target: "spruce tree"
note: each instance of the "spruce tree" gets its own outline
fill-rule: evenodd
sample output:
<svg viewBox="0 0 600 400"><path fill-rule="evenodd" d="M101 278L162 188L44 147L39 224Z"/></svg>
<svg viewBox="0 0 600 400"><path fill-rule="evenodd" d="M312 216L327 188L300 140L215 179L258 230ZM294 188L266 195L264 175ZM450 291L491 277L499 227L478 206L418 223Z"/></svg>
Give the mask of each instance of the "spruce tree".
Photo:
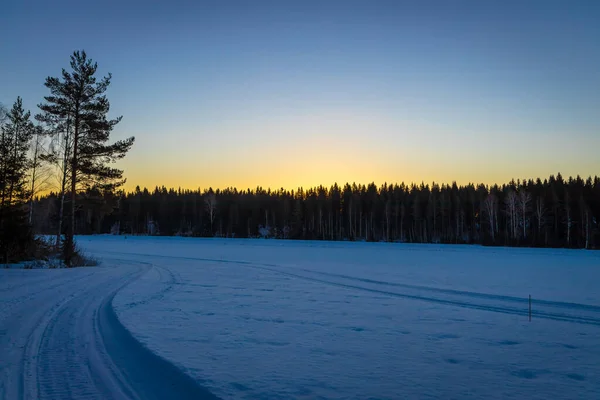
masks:
<svg viewBox="0 0 600 400"><path fill-rule="evenodd" d="M24 110L21 97L18 97L12 108L4 118L4 123L0 129L0 251L4 262L17 261L26 256L27 251L33 242L33 236L27 220L27 212L24 206L28 198L28 194L26 184L29 165L27 154L34 131L34 127L30 119L30 112Z"/></svg>
<svg viewBox="0 0 600 400"><path fill-rule="evenodd" d="M123 171L108 165L124 157L133 144L134 137L109 144L110 134L121 118L108 119L107 115L111 106L105 95L111 81L111 73L97 81L96 75L97 64L87 57L85 51L75 51L71 56L71 71L62 70L62 78L50 77L46 79L45 85L52 94L45 97L45 103L38 105L42 112L39 119L69 125L71 137L64 154L68 152L71 189L71 201L70 220L64 245L65 263L70 266L74 252L75 216L77 190L93 188L103 190L112 190L124 183Z"/></svg>

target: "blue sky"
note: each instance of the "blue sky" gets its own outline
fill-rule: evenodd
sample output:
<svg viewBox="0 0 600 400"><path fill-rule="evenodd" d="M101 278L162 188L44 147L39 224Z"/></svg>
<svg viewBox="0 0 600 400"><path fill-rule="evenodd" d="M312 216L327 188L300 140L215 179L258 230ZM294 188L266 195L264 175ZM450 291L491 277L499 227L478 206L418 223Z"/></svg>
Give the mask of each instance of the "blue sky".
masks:
<svg viewBox="0 0 600 400"><path fill-rule="evenodd" d="M0 15L0 102L10 105L19 94L33 112L47 91L43 84L46 75L58 76L74 50L83 49L98 63L100 73L112 72L114 81L108 92L113 116L124 115L114 133L116 139L135 134L137 144L122 164L130 186L237 187L269 186L274 188L350 182L504 182L513 178L546 177L552 173L594 175L600 168L600 1L281 1L142 2L8 1Z"/></svg>

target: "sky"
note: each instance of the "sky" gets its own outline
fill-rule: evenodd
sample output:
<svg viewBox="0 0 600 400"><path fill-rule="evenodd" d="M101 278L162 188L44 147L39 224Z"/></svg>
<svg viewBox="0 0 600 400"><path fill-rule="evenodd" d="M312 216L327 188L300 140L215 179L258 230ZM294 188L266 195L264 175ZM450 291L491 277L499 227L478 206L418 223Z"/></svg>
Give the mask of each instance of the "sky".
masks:
<svg viewBox="0 0 600 400"><path fill-rule="evenodd" d="M99 66L99 75L112 74L112 85L106 93L111 103L111 117L124 116L112 134L115 140L135 135L135 146L119 165L124 169L128 188L160 186L190 188L294 188L350 182L503 183L513 179L545 177L554 174L590 176L600 173L600 2L595 0L415 1L352 0L290 1L106 1L100 2L7 0L0 15L0 102L9 107L19 95L33 114L49 90L43 86L46 76L59 76L73 51L83 49Z"/></svg>

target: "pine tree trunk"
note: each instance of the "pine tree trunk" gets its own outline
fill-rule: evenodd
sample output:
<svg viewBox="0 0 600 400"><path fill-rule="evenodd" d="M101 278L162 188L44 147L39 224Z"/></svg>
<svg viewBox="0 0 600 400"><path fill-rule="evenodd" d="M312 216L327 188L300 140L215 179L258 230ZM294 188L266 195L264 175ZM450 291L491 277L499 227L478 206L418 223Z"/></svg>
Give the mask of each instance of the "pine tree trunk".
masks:
<svg viewBox="0 0 600 400"><path fill-rule="evenodd" d="M0 164L2 167L2 190L0 204L0 228L3 223L3 216L5 204L6 197L6 187L7 169L8 169L6 164L8 160L4 159ZM4 129L1 129L2 134L0 137L0 144L5 142L5 134Z"/></svg>
<svg viewBox="0 0 600 400"><path fill-rule="evenodd" d="M13 163L15 170L16 168L17 155L18 145L18 136L19 134L18 129L18 127L14 133L14 146ZM15 182L14 175L10 183L10 187L8 197L8 204L9 208L12 204L12 202L14 187L14 180Z"/></svg>
<svg viewBox="0 0 600 400"><path fill-rule="evenodd" d="M63 180L61 198L59 212L58 228L55 245L57 250L59 249L62 232L62 227L64 211L65 195L65 184Z"/></svg>
<svg viewBox="0 0 600 400"><path fill-rule="evenodd" d="M33 213L34 202L35 188L36 174L38 158L38 151L39 137L36 136L36 139L32 163L32 175L31 190L30 197L29 216L28 220L30 225L32 225Z"/></svg>
<svg viewBox="0 0 600 400"><path fill-rule="evenodd" d="M79 110L77 107L76 111L75 120L73 148L71 172L72 179L71 184L71 221L68 232L66 244L65 262L67 266L71 266L72 257L74 252L75 217L76 203L77 168L78 155L79 128Z"/></svg>
<svg viewBox="0 0 600 400"><path fill-rule="evenodd" d="M57 250L59 249L61 240L62 232L62 228L64 216L64 208L66 193L67 180L68 168L67 169L68 163L69 134L70 124L68 120L67 125L65 143L65 152L63 156L63 166L61 187L60 198L61 196L60 204L58 222L58 228L55 245Z"/></svg>

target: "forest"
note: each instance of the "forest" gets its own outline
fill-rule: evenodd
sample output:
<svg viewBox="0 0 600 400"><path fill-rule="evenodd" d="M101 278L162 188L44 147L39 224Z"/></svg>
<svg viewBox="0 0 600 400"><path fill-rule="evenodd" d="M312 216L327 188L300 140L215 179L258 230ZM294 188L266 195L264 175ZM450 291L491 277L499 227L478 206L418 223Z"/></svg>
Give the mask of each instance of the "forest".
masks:
<svg viewBox="0 0 600 400"><path fill-rule="evenodd" d="M98 65L83 51L75 51L70 58L70 70L63 69L60 77L47 77L44 84L49 93L38 106L39 112L33 116L19 96L10 109L0 104L0 262L6 263L48 256L49 242L39 240L42 234L53 236L52 252L59 253L68 267L82 260L76 249L75 235L100 234L185 236L191 237L260 238L312 240L467 244L600 249L600 178L563 178L560 173L544 178L516 180L501 185L469 184L465 185L449 184L348 184L296 189L220 189L188 190L159 187L124 191L124 172L112 165L125 156L135 142L133 137L110 143L110 134L121 118L108 119L110 104L105 94L111 82L111 73L99 79L95 76Z"/></svg>
<svg viewBox="0 0 600 400"><path fill-rule="evenodd" d="M0 261L4 264L59 256L68 267L88 263L77 250L75 242L75 220L80 212L79 193L94 189L106 192L116 191L124 183L123 171L110 165L124 157L134 143L133 137L110 143L110 134L122 118L109 119L110 103L105 94L111 82L111 73L99 79L96 75L98 64L88 57L85 51L74 51L70 58L70 70L63 69L59 77L48 76L43 84L49 92L38 105L39 112L34 115L24 107L22 98L18 96L11 108L0 104ZM39 196L53 189L58 193L58 209L55 216L57 239L52 246L40 237L34 227L38 224L36 206L40 203Z"/></svg>
<svg viewBox="0 0 600 400"><path fill-rule="evenodd" d="M152 190L136 188L133 192L89 190L79 193L75 225L77 234L170 235L204 237L300 239L305 240L348 240L423 243L474 244L506 246L552 247L596 249L600 246L600 178L563 178L559 173L546 179L512 181L500 186L443 184L399 184L367 185L347 184L290 191L262 189L186 190L157 187ZM59 201L57 194L51 193L35 200L34 227L37 233L57 234Z"/></svg>

